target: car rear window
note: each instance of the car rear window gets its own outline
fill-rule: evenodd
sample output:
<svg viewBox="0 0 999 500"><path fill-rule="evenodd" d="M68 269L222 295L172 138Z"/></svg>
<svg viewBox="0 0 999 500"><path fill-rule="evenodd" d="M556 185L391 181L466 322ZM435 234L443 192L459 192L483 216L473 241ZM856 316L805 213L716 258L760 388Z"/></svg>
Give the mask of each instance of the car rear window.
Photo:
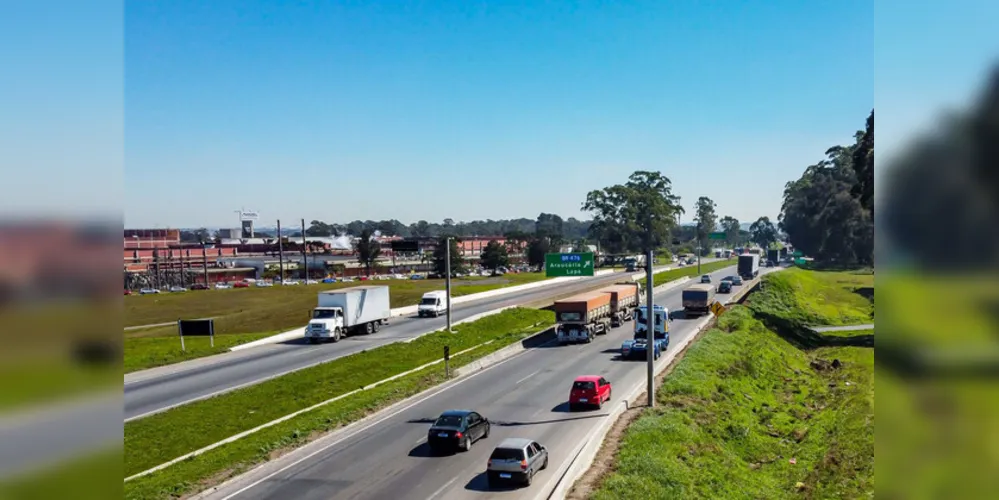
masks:
<svg viewBox="0 0 999 500"><path fill-rule="evenodd" d="M440 416L434 425L444 427L460 427L462 420L462 418L458 416Z"/></svg>
<svg viewBox="0 0 999 500"><path fill-rule="evenodd" d="M523 450L519 449L497 448L491 454L490 458L494 460L524 460L524 455Z"/></svg>
<svg viewBox="0 0 999 500"><path fill-rule="evenodd" d="M573 387L574 389L585 390L594 390L595 386L594 382L590 381L575 381Z"/></svg>

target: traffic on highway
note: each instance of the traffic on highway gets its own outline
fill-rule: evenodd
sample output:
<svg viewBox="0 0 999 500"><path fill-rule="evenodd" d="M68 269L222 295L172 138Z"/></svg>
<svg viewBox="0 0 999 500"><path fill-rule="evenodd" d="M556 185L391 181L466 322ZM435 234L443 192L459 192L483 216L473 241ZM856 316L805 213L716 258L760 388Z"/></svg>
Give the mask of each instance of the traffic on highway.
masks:
<svg viewBox="0 0 999 500"><path fill-rule="evenodd" d="M635 336L634 322L629 321L586 343L562 345L557 339L467 376L455 379L377 415L322 438L204 493L202 499L345 498L450 499L503 497L510 498L544 498L555 488L592 432L608 414L609 405L622 404L627 388L640 387L645 379L644 364L627 362L620 349L622 342ZM693 338L706 319L678 318L668 322L671 345L657 364L669 363L679 349ZM655 305L665 311L681 309L682 285L655 294ZM732 266L709 274L715 281L732 274Z"/></svg>

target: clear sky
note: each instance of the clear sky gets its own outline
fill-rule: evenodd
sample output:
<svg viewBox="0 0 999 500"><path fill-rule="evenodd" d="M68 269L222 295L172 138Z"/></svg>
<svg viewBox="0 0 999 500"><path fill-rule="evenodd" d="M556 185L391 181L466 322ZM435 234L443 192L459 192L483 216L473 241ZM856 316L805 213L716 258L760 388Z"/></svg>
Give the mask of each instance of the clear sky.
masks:
<svg viewBox="0 0 999 500"><path fill-rule="evenodd" d="M746 220L778 214L783 186L834 144L847 142L874 105L873 8L870 1L666 2L481 2L459 1L315 2L215 1L129 2L125 11L126 224L130 226L232 225L239 207L260 211L262 225L278 218L337 221L396 218L408 223L417 220L534 217L542 211L583 218L579 206L589 190L624 181L634 169L660 170L670 177L688 212L699 195L713 197L720 213Z"/></svg>

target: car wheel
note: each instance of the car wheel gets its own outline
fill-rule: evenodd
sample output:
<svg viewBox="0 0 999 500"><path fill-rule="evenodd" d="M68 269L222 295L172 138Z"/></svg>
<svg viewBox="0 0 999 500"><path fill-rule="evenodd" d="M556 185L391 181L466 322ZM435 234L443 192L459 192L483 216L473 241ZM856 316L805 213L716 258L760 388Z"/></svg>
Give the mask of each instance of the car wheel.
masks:
<svg viewBox="0 0 999 500"><path fill-rule="evenodd" d="M596 409L601 411L602 407L603 400L599 399L596 405Z"/></svg>
<svg viewBox="0 0 999 500"><path fill-rule="evenodd" d="M548 465L548 457L546 454L546 456L543 463L542 462L541 470L543 470L547 469Z"/></svg>
<svg viewBox="0 0 999 500"><path fill-rule="evenodd" d="M491 427L492 426L487 424L485 430L483 434L482 439L487 439L489 436L491 428Z"/></svg>
<svg viewBox="0 0 999 500"><path fill-rule="evenodd" d="M467 435L463 440L461 447L463 451L469 451L472 445L470 438Z"/></svg>
<svg viewBox="0 0 999 500"><path fill-rule="evenodd" d="M608 393L606 400L609 401L611 400L612 390L610 389L609 388Z"/></svg>
<svg viewBox="0 0 999 500"><path fill-rule="evenodd" d="M525 486L531 486L533 479L533 471L529 471L526 475L525 482L524 481Z"/></svg>

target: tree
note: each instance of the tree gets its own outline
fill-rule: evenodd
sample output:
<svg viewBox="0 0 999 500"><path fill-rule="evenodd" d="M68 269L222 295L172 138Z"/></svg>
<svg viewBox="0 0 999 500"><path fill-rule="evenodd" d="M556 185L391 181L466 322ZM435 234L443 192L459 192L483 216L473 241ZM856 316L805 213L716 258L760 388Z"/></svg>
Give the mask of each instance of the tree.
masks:
<svg viewBox="0 0 999 500"><path fill-rule="evenodd" d="M354 243L354 249L357 254L357 259L360 264L364 266L366 275L371 275L371 267L373 267L381 253L381 247L379 242L372 237L373 231L369 229L365 228L361 232L358 238Z"/></svg>
<svg viewBox="0 0 999 500"><path fill-rule="evenodd" d="M739 220L731 216L725 216L720 220L724 233L725 231L725 240L731 247L739 244L741 232L741 225Z"/></svg>
<svg viewBox="0 0 999 500"><path fill-rule="evenodd" d="M482 251L480 258L483 267L494 272L501 267L509 266L509 256L506 246L501 244L495 240L491 240Z"/></svg>
<svg viewBox="0 0 999 500"><path fill-rule="evenodd" d="M695 215L694 219L697 223L697 236L698 244L703 247L706 243L708 239L708 235L716 229L717 225L716 203L708 197L702 196L697 201L695 205Z"/></svg>
<svg viewBox="0 0 999 500"><path fill-rule="evenodd" d="M421 220L416 223L410 226L410 229L412 236L421 237L427 237L431 236L430 228L430 224L425 220Z"/></svg>
<svg viewBox="0 0 999 500"><path fill-rule="evenodd" d="M768 217L762 216L750 226L751 240L762 248L767 249L778 240L778 230Z"/></svg>
<svg viewBox="0 0 999 500"><path fill-rule="evenodd" d="M572 252L579 253L587 253L591 251L587 244L586 240L581 238L574 241L572 247Z"/></svg>
<svg viewBox="0 0 999 500"><path fill-rule="evenodd" d="M317 220L312 220L310 225L306 230L306 236L323 237L338 236L338 232L334 225L327 224L324 222Z"/></svg>
<svg viewBox="0 0 999 500"><path fill-rule="evenodd" d="M591 237L599 241L602 247L613 253L625 251L654 251L670 242L670 233L676 226L677 216L685 211L679 204L679 197L672 194L671 181L659 172L637 171L630 175L627 183L589 192L581 208L594 214L594 220L590 227Z"/></svg>
<svg viewBox="0 0 999 500"><path fill-rule="evenodd" d="M446 276L447 250L450 246L450 269L451 273L460 273L464 272L464 261L460 254L456 238L445 236L438 238L437 244L433 253L433 266L435 273L441 276Z"/></svg>
<svg viewBox="0 0 999 500"><path fill-rule="evenodd" d="M560 246L563 242L564 238L563 229L563 221L560 216L553 214L542 213L536 218L535 231L535 235L540 238L548 238L551 246L556 247Z"/></svg>
<svg viewBox="0 0 999 500"><path fill-rule="evenodd" d="M547 238L533 238L528 243L526 251L528 264L535 268L543 268L545 261L545 255L550 252L551 247Z"/></svg>
<svg viewBox="0 0 999 500"><path fill-rule="evenodd" d="M851 164L856 176L857 182L852 191L854 196L868 213L872 221L874 217L874 110L872 110L867 120L865 131L858 142L852 156Z"/></svg>

